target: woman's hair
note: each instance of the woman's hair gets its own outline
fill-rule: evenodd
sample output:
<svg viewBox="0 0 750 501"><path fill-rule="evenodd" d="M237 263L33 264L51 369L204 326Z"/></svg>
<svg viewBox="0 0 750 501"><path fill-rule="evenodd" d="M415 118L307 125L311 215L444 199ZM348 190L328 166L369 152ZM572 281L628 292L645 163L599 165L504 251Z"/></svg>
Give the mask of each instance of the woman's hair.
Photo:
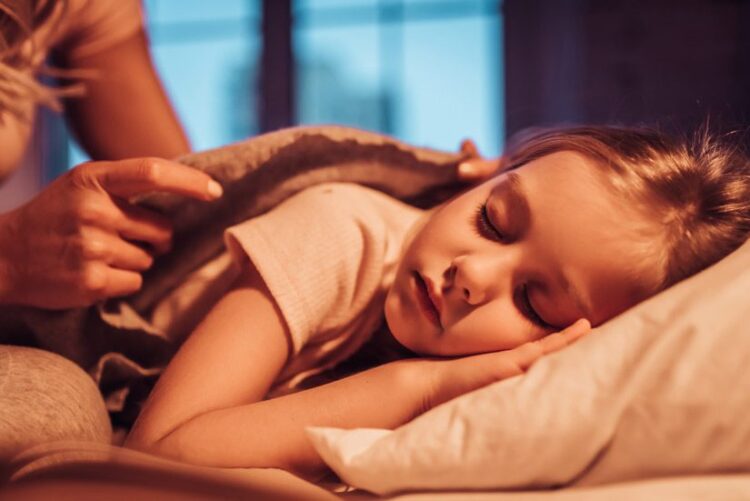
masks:
<svg viewBox="0 0 750 501"><path fill-rule="evenodd" d="M67 7L67 0L0 0L0 111L8 111L14 115L23 117L24 109L22 103L29 101L46 105L54 109L59 109L59 97L70 94L69 89L55 89L42 84L35 79L34 74L37 69L33 67L36 54L43 47L37 47L32 36L35 30L50 19L57 8L63 13ZM50 36L54 31L54 25L49 31ZM62 15L56 17L59 21Z"/></svg>
<svg viewBox="0 0 750 501"><path fill-rule="evenodd" d="M703 269L722 258L744 243L750 235L750 161L739 144L731 144L732 135L718 136L711 134L706 124L690 138L682 139L671 137L651 128L614 126L586 126L527 131L509 143L504 160L504 169L513 169L543 156L560 151L572 151L587 157L600 168L605 180L626 203L656 225L653 233L658 240L648 247L661 269L650 281L655 293Z"/></svg>

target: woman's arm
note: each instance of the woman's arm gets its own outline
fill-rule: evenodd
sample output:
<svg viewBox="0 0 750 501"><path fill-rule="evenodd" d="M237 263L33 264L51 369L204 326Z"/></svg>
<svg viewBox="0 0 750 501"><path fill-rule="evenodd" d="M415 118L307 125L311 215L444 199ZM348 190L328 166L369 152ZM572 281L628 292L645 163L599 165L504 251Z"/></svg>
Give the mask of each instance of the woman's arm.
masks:
<svg viewBox="0 0 750 501"><path fill-rule="evenodd" d="M86 93L82 98L73 98L65 101L66 114L82 145L92 158L112 160L134 157L152 156L173 158L188 152L190 145L164 90L152 62L145 33L141 31L129 38L97 53L77 58L64 54L56 55L64 68L94 70L97 77L85 81Z"/></svg>
<svg viewBox="0 0 750 501"><path fill-rule="evenodd" d="M316 472L324 465L305 436L305 427L312 426L395 428L439 403L492 382L522 373L542 354L562 348L587 330L587 324L578 323L564 332L508 352L487 354L452 360L405 360L389 364L319 387L267 401L259 401L283 363L277 340L284 339L285 328L274 302L257 273L253 272L243 286L222 300L186 344L163 375L128 440L126 445L194 463L227 467L277 467L307 474Z"/></svg>
<svg viewBox="0 0 750 501"><path fill-rule="evenodd" d="M87 95L66 101L66 112L82 144L94 159L125 159L114 162L96 162L80 166L60 177L26 205L6 214L0 214L0 303L21 304L54 309L90 305L101 299L133 293L141 287L141 272L150 267L155 253L170 248L171 223L158 213L130 204L130 197L156 191L166 191L213 201L221 192L221 188L202 172L154 157L174 157L189 151L189 144L155 72L149 53L145 36L142 31L99 52L77 57L63 48L55 56L59 65L66 68L95 70L98 78L86 81ZM10 146L0 157L0 176L16 164L28 137L30 124L5 113L5 132Z"/></svg>

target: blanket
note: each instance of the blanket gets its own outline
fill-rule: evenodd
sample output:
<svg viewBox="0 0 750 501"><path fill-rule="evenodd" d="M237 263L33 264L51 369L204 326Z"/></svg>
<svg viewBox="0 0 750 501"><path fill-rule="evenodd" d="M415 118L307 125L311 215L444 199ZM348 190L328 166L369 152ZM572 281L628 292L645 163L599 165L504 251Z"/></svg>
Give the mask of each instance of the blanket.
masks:
<svg viewBox="0 0 750 501"><path fill-rule="evenodd" d="M363 184L420 207L431 206L456 193L461 188L456 178L456 165L466 158L466 154L444 152L413 146L384 135L340 126L312 126L283 129L220 148L187 155L176 160L205 171L224 186L224 197L214 202L208 203L168 194L149 194L136 202L165 214L174 222L173 250L155 260L153 267L145 274L143 288L132 296L110 300L88 308L53 311L24 307L4 307L0 309L0 343L22 343L58 353L76 362L89 372L98 384L116 423L127 427L137 415L138 405L147 395L155 379L175 352L183 335L168 335L152 324L150 314L154 306L194 270L223 251L223 229L264 213L286 198L316 183L329 182L353 182Z"/></svg>

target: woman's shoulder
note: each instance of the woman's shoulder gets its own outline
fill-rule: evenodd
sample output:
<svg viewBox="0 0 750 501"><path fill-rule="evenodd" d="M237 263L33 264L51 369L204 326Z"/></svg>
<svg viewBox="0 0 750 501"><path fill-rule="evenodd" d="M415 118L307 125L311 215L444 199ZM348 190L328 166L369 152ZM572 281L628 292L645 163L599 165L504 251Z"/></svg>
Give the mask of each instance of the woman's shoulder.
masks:
<svg viewBox="0 0 750 501"><path fill-rule="evenodd" d="M58 14L57 19L54 15L50 20L48 29L52 30L52 36L47 40L50 47L59 48L74 57L84 57L108 48L132 36L143 28L144 20L140 0L69 0Z"/></svg>

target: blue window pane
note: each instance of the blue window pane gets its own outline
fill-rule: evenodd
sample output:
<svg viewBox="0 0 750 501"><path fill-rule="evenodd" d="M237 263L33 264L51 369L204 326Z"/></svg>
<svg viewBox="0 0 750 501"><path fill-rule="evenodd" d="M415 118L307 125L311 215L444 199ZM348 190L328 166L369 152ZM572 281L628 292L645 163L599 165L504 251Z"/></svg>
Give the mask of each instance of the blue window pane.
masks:
<svg viewBox="0 0 750 501"><path fill-rule="evenodd" d="M301 4L310 7L297 22L294 34L297 59L297 94L298 118L301 123L340 123L388 133L411 142L443 149L455 149L463 138L473 138L485 155L498 155L503 136L501 70L501 24L497 1L416 0L350 3L350 8L318 9L323 15L316 17L314 8L329 2L310 0L295 2L295 7L302 12Z"/></svg>
<svg viewBox="0 0 750 501"><path fill-rule="evenodd" d="M257 115L255 104L258 60L260 53L260 0L224 0L217 2L194 0L176 2L169 0L151 0L146 2L147 11L152 50L157 67L191 140L193 148L199 150L214 147L244 138L257 132Z"/></svg>
<svg viewBox="0 0 750 501"><path fill-rule="evenodd" d="M328 8L351 7L373 6L377 5L379 0L296 0L294 3L295 8L304 9L323 9Z"/></svg>
<svg viewBox="0 0 750 501"><path fill-rule="evenodd" d="M409 141L448 148L457 147L462 138L473 138L483 153L493 155L498 153L503 137L501 114L502 110L500 67L500 50L499 23L497 18L478 16L448 20L407 23L404 27L403 58L403 87L401 104L398 115L400 135Z"/></svg>
<svg viewBox="0 0 750 501"><path fill-rule="evenodd" d="M226 144L254 134L258 131L255 101L258 63L260 52L260 0L223 0L219 2L207 2L200 0L146 0L144 5L154 62L175 108L195 150L201 150ZM87 159L84 153L71 142L70 165L75 165Z"/></svg>
<svg viewBox="0 0 750 501"><path fill-rule="evenodd" d="M143 3L149 24L154 25L166 23L217 20L224 20L239 19L249 17L259 17L261 9L259 0L222 0L210 2L203 0L144 0Z"/></svg>
<svg viewBox="0 0 750 501"><path fill-rule="evenodd" d="M459 15L474 14L484 12L488 9L496 9L498 5L497 0L403 0L404 10L407 16L413 16L428 13L446 17Z"/></svg>
<svg viewBox="0 0 750 501"><path fill-rule="evenodd" d="M297 117L300 123L333 123L353 125L376 130L388 130L390 103L395 97L382 88L380 80L381 70L378 54L378 30L376 25L368 24L360 26L343 27L321 30L298 30L295 34L295 51L297 58Z"/></svg>
<svg viewBox="0 0 750 501"><path fill-rule="evenodd" d="M248 38L201 42L160 45L156 42L153 47L154 59L173 103L188 133L194 149L200 150L214 147L241 139L257 132L257 113L255 109L255 93L259 42Z"/></svg>

